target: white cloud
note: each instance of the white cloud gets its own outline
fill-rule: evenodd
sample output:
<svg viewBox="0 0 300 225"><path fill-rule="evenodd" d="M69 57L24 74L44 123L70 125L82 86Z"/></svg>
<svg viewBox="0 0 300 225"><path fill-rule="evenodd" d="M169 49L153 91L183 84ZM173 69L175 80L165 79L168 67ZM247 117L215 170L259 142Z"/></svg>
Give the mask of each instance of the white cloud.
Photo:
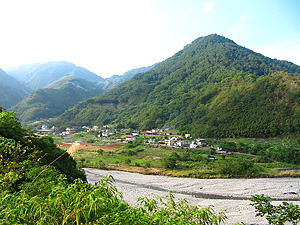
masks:
<svg viewBox="0 0 300 225"><path fill-rule="evenodd" d="M204 6L204 11L208 13L209 12L213 9L213 3L211 2L206 2Z"/></svg>

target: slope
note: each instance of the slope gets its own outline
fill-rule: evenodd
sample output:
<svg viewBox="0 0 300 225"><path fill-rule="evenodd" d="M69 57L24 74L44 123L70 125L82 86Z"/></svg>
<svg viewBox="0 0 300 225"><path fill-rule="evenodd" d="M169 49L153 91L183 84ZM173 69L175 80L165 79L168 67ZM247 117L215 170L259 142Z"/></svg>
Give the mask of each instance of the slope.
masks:
<svg viewBox="0 0 300 225"><path fill-rule="evenodd" d="M57 62L51 62L28 64L19 66L5 69L6 73L17 79L20 82L31 90L33 91L38 89L47 87L50 84L64 77L68 77L69 76L81 78L98 84L105 82L103 78L93 73L82 67L76 66L75 64L63 61L59 61Z"/></svg>
<svg viewBox="0 0 300 225"><path fill-rule="evenodd" d="M29 95L28 91L24 89L22 85L15 79L12 77L8 75L1 69L0 70L0 97L1 95L0 102L0 106L7 108L7 109L21 101L25 96Z"/></svg>
<svg viewBox="0 0 300 225"><path fill-rule="evenodd" d="M29 121L38 120L42 118L51 118L61 114L70 107L75 105L78 102L82 100L96 95L102 93L102 90L92 83L83 79L79 78L71 77L66 77L52 84L47 88L39 89L35 91L28 97L24 98L22 102L11 108L20 119L23 122Z"/></svg>
<svg viewBox="0 0 300 225"><path fill-rule="evenodd" d="M142 73L148 71L154 67L155 65L155 64L150 66L144 67L142 67L130 70L126 72L122 75L115 75L111 77L105 79L105 82L102 88L103 88L103 90L107 91L116 87L122 83L127 81L131 79L134 76L139 73Z"/></svg>
<svg viewBox="0 0 300 225"><path fill-rule="evenodd" d="M141 129L148 129L156 127L161 127L166 124L174 125L183 132L188 132L198 136L222 137L245 136L272 136L295 133L299 131L299 119L296 115L299 109L298 94L298 87L300 67L289 62L271 59L241 46L222 36L214 34L197 39L170 58L163 62L158 64L150 71L136 75L129 81L106 93L79 103L59 117L56 123L63 126L70 125L102 125L111 123L121 127L129 127ZM264 80L266 88L271 85L270 89L259 88ZM294 85L288 82L293 79ZM279 99L272 99L274 95ZM273 110L269 114L266 110Z"/></svg>

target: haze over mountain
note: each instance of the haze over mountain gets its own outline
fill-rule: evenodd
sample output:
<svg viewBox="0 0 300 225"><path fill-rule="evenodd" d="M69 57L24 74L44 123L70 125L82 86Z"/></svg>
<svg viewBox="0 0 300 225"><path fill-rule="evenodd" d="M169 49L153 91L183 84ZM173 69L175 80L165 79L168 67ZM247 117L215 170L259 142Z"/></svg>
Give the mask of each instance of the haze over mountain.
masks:
<svg viewBox="0 0 300 225"><path fill-rule="evenodd" d="M103 78L97 75L82 67L77 66L73 63L62 61L52 62L38 63L22 65L5 69L6 73L15 78L22 84L27 87L32 91L36 90L40 88L45 88L50 84L57 81L62 78L71 76L81 78L93 82L97 84L104 82Z"/></svg>
<svg viewBox="0 0 300 225"><path fill-rule="evenodd" d="M103 87L102 88L107 91L108 90L112 89L116 87L120 84L131 79L134 76L139 73L142 73L148 71L153 68L156 64L150 66L133 69L126 72L122 75L115 75L111 77L107 78L105 78L105 82L106 81Z"/></svg>
<svg viewBox="0 0 300 225"><path fill-rule="evenodd" d="M2 92L3 92L0 106L10 108L15 111L23 123L29 120L43 118L47 118L59 115L65 110L76 103L86 98L91 97L103 92L111 89L128 80L136 74L151 69L153 66L139 68L131 70L122 75L117 75L105 79L91 72L84 68L80 67L68 62L61 61L59 62L35 63L36 64L23 65L6 69L11 74L20 80L20 82L8 75L3 70L0 79L4 80L0 85L0 86L7 85L0 90ZM31 96L25 99L15 107L13 107L32 91ZM80 85L76 87L75 82L80 82ZM47 88L42 90L37 90L42 87ZM59 104L53 104L55 99ZM71 77L76 78L82 78L80 79L71 79ZM59 91L55 91L52 89L59 89ZM72 89L70 86L72 81ZM27 92L23 93L25 89Z"/></svg>
<svg viewBox="0 0 300 225"><path fill-rule="evenodd" d="M0 106L7 109L16 104L24 98L24 97L29 95L29 92L14 78L8 75L1 69L0 70Z"/></svg>
<svg viewBox="0 0 300 225"><path fill-rule="evenodd" d="M171 124L184 133L188 132L197 136L224 137L256 137L275 136L285 134L291 134L299 132L300 126L299 118L300 112L299 106L300 102L299 82L300 67L290 62L271 59L241 46L223 36L215 35L200 37L170 58L158 64L149 71L135 76L130 80L103 94L83 101L77 104L71 109L59 116L55 123L62 126L79 125L99 125L114 124L118 127L128 127L140 129L149 129L157 127L162 127L166 124Z"/></svg>
<svg viewBox="0 0 300 225"><path fill-rule="evenodd" d="M12 109L20 119L23 122L27 121L31 121L54 117L61 114L70 107L75 105L78 102L84 99L94 96L103 92L98 86L89 81L80 78L74 77L65 77L54 83L53 83L46 88L39 89L33 92L29 97L25 97L22 101L12 108Z"/></svg>

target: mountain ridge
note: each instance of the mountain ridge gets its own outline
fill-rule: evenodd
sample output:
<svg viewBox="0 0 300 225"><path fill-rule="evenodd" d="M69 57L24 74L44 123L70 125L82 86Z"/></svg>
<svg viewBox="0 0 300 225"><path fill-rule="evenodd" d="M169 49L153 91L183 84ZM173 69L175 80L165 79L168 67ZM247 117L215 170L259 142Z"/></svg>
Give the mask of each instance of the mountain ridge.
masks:
<svg viewBox="0 0 300 225"><path fill-rule="evenodd" d="M233 103L234 93L239 94L242 98L246 95L243 91L262 82L261 77L266 77L266 83L273 82L278 85L268 93L260 93L262 99L268 99L265 95L275 92L279 92L280 81L284 80L291 76L297 84L300 72L300 67L292 63L269 58L244 47L238 45L233 41L222 36L214 34L204 37L200 37L166 60L158 64L148 72L137 74L132 79L105 93L81 102L58 117L57 124L61 126L78 125L100 125L113 124L117 127L128 127L140 129L148 129L156 127L161 127L165 124L174 124L182 132L188 132L200 136L261 136L274 136L286 133L298 132L297 124L299 123L295 117L289 118L299 109L299 104L293 99L291 108L288 104L284 106L289 112L285 115L282 111L277 111L281 117L289 121L290 130L285 126L281 128L276 116L264 119L275 124L271 133L266 129L259 127L258 121L263 121L263 114L262 107L255 106L256 114L258 114L257 124L252 124L258 131L249 131L250 124L239 125L239 130L235 129L231 131L224 129L226 122L218 120L216 110L218 105L223 105L224 112L230 113L229 108L234 108L235 104L242 108L242 102L238 99ZM298 95L298 89L287 89L288 84L286 81L285 86L287 92L292 91L289 96ZM278 103L270 103L266 100L266 108L278 108ZM255 91L249 94L253 100ZM244 107L247 112L253 113L249 108ZM251 119L246 113L244 120ZM216 104L221 99L222 104ZM231 123L242 123L242 117L239 122ZM281 98L288 97L281 94Z"/></svg>
<svg viewBox="0 0 300 225"><path fill-rule="evenodd" d="M16 105L11 108L14 111L21 121L31 121L55 117L61 114L70 107L71 107L81 100L94 96L103 92L98 86L88 81L81 78L73 77L64 77L59 80L51 84L46 88L37 89L30 96L26 97L20 102Z"/></svg>
<svg viewBox="0 0 300 225"><path fill-rule="evenodd" d="M14 78L5 73L5 71L0 68L0 96L1 94L0 102L0 106L7 108L7 109L16 104L24 98L24 97L29 95L29 92Z"/></svg>
<svg viewBox="0 0 300 225"><path fill-rule="evenodd" d="M64 77L72 76L82 78L92 82L99 83L104 82L103 78L97 75L82 67L76 65L72 63L64 61L54 61L50 62L27 64L9 68L6 68L6 73L15 78L24 85L29 88L33 91L39 88L45 88L50 84Z"/></svg>

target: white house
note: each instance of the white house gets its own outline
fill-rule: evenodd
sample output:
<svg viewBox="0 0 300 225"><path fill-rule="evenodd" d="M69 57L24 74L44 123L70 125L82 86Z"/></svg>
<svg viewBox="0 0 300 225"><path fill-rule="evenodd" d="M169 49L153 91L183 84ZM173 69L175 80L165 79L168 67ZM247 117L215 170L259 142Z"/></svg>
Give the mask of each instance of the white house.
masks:
<svg viewBox="0 0 300 225"><path fill-rule="evenodd" d="M135 141L136 139L136 137L129 135L127 136L126 137L126 141Z"/></svg>

